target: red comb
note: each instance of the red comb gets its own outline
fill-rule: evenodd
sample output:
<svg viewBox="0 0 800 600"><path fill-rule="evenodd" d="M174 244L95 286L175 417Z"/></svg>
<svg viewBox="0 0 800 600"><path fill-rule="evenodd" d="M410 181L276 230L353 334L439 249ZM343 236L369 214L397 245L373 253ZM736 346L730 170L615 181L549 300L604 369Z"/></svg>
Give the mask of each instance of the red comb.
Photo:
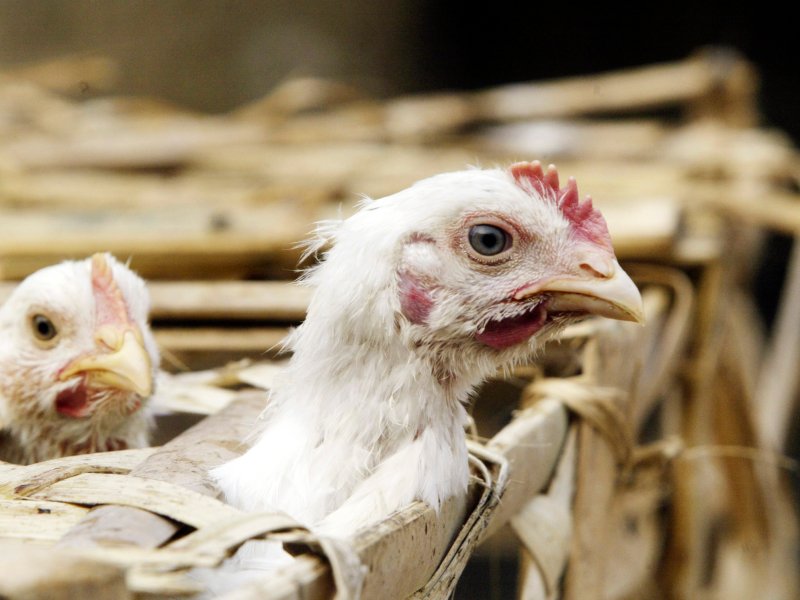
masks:
<svg viewBox="0 0 800 600"><path fill-rule="evenodd" d="M613 252L610 237L605 220L600 212L593 208L592 201L588 195L584 202L580 202L576 180L571 176L565 188L559 188L559 176L555 165L549 165L545 172L539 161L514 163L509 167L509 171L519 186L526 190L535 192L543 198L555 202L563 215L570 223L574 234L578 237L605 247Z"/></svg>
<svg viewBox="0 0 800 600"><path fill-rule="evenodd" d="M91 273L92 286L94 295L98 325L115 324L125 324L130 322L126 304L122 293L114 279L112 269L103 253L97 253L92 256Z"/></svg>

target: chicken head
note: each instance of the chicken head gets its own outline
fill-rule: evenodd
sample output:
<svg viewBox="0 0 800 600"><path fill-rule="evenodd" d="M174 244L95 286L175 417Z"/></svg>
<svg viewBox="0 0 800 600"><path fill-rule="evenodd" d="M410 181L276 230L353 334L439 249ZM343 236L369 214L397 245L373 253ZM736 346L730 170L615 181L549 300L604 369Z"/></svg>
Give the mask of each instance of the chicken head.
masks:
<svg viewBox="0 0 800 600"><path fill-rule="evenodd" d="M83 261L69 261L43 269L31 275L16 288L0 311L0 458L26 463L67 455L146 446L149 415L143 407L152 393L159 356L148 322L149 298L144 281L109 254L97 254Z"/></svg>

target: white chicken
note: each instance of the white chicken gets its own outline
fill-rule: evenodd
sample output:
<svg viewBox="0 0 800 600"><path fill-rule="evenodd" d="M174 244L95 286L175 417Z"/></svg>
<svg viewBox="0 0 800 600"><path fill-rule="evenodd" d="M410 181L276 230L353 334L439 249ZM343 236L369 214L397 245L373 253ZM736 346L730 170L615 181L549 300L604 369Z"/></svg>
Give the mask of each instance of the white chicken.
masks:
<svg viewBox="0 0 800 600"><path fill-rule="evenodd" d="M19 285L0 309L0 459L24 464L69 455L147 446L150 420L145 405L152 392L159 361L158 351L148 324L149 298L144 281L109 254L97 254L83 261L69 261L37 271Z"/></svg>
<svg viewBox="0 0 800 600"><path fill-rule="evenodd" d="M332 243L321 264L309 272L304 281L316 287L305 322L289 337L288 346L294 353L284 375L270 395L256 443L243 455L212 472L230 503L248 511L281 511L329 536L344 536L418 499L437 509L447 498L467 492L468 460L464 429L467 419L465 405L474 389L497 369L530 359L545 339L568 323L591 314L640 322L643 310L638 289L617 262L604 219L588 199L581 204L574 178L561 190L556 169L535 163L518 163L505 170L471 170L437 175L392 196L366 203L348 220L321 225L309 253Z"/></svg>

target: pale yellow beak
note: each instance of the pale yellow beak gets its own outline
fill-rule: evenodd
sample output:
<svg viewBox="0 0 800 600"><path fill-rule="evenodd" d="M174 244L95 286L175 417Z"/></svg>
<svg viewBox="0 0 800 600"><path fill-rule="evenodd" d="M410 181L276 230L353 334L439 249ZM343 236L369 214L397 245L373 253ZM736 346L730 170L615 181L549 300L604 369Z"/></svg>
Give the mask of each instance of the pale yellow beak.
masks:
<svg viewBox="0 0 800 600"><path fill-rule="evenodd" d="M534 284L517 292L514 298L521 299L542 293L553 294L547 305L549 312L583 312L613 319L644 323L644 311L641 295L635 284L615 260L614 261L601 270L588 273L584 276L568 276L561 278L555 278Z"/></svg>
<svg viewBox="0 0 800 600"><path fill-rule="evenodd" d="M121 329L105 325L98 330L95 337L98 344L110 348L111 352L100 351L95 354L81 357L69 364L59 375L59 380L65 380L79 373L85 373L93 382L123 390L132 391L144 397L151 395L153 387L152 366L150 358L145 348L138 330L129 328Z"/></svg>

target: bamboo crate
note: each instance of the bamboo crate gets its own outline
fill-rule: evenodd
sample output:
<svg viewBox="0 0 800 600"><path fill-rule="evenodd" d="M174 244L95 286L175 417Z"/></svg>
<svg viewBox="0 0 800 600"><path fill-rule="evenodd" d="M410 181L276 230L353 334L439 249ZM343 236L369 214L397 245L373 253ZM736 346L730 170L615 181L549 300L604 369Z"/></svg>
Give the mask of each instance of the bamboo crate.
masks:
<svg viewBox="0 0 800 600"><path fill-rule="evenodd" d="M692 291L677 273L658 274L669 283L675 277L679 286L653 285L645 293L649 324L646 328L595 321L571 328L545 363L546 376L538 369L517 375L521 386L525 380L523 409L487 443L471 442L475 481L467 518L456 500L447 504L438 517L420 502L357 535L355 546L360 558L370 567L364 583L364 597L447 597L475 546L487 535L511 520L535 557L545 565L544 580L533 583L538 571L527 569L525 585L554 585L569 554L568 529L552 527L569 517L572 496L592 490L590 503L597 507L596 464L583 466L574 462L578 446L594 445L592 460L613 471L617 462L629 464L632 440L625 414L637 414L640 422L660 396L661 382L670 381L687 328L691 298L676 297ZM87 538L96 541L117 537L122 522L138 548L83 549L76 556L128 566L128 585L134 592L169 595L193 589L180 568L213 564L244 540L270 530L291 528L295 525L273 515L247 515L204 495L213 489L204 470L234 455L240 448L231 449L230 440L247 431L263 405L261 394L239 393L232 404L159 449L110 453L50 461L26 467L6 465L0 472L5 497L3 529L8 537L54 543L63 551L84 545ZM295 564L261 584L239 591L237 597L282 598L285 592L274 581L302 590L303 597L325 597L318 590L330 589L330 573L324 560L306 553ZM629 406L633 382L649 390L648 406ZM652 521L663 490L655 489L650 504L632 517ZM630 351L651 355L647 365L629 359ZM542 531L540 520L552 513L551 531ZM658 339L666 327L674 336L666 346ZM584 417L590 425L567 417L570 410ZM175 532L191 529L195 532L174 540ZM650 378L635 378L641 367ZM89 511L90 505L113 505ZM75 585L98 585L93 579ZM45 513L46 518L21 518ZM548 536L561 537L554 546ZM639 577L651 575L644 567Z"/></svg>
<svg viewBox="0 0 800 600"><path fill-rule="evenodd" d="M170 371L212 369L203 373L163 374L160 402L163 410L196 414L195 425L176 437L162 418L158 448L75 457L24 467L0 463L0 596L11 598L190 596L199 584L186 574L191 567L213 568L242 542L265 535L284 541L299 555L293 564L227 598L346 598L360 576L346 548L314 537L281 516L245 515L217 500L206 469L234 457L264 401L263 392L242 388L269 388L275 364L227 363L234 359L261 360L303 316L308 295L291 285L300 241L318 220L352 212L357 193L380 197L436 172L534 157L558 163L560 172L575 176L606 216L618 255L643 288L648 322L644 328L593 320L571 328L535 364L487 385L476 404L470 444L474 481L466 505L451 500L438 516L419 502L354 536L355 553L369 567L363 581L365 598L447 598L481 543L510 524L520 558L518 596L526 599L797 598L797 520L785 483L793 463L782 456L797 388L794 366L800 358L800 260L793 258L777 329L770 339L761 333L747 289L765 228L794 236L800 233L796 152L780 133L759 128L755 106L756 75L745 61L726 53L705 52L678 63L561 81L515 85L466 94L446 94L375 101L337 83L314 80L290 81L263 100L221 117L196 115L155 102L120 98L70 99L47 67L0 73L0 255L0 302L17 280L47 263L109 249L151 280L154 328ZM107 63L92 60L64 62L96 87L114 88ZM657 116L661 108L678 112L677 120Z"/></svg>

